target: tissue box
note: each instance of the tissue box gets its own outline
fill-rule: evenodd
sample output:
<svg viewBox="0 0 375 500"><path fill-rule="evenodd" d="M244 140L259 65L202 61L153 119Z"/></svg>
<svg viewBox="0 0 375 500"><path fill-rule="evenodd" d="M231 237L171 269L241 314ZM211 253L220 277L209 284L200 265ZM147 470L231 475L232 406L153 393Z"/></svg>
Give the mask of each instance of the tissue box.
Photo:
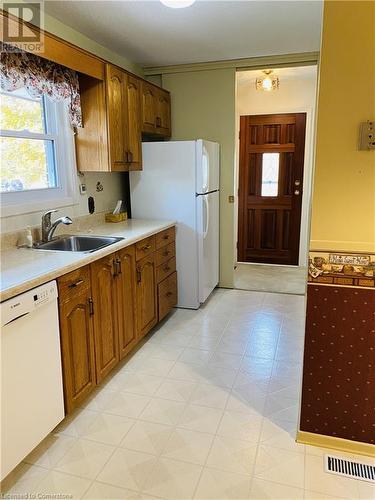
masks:
<svg viewBox="0 0 375 500"><path fill-rule="evenodd" d="M105 221L108 222L114 223L118 222L122 222L126 220L127 220L127 214L126 212L122 212L118 214L114 214L110 213L105 214Z"/></svg>

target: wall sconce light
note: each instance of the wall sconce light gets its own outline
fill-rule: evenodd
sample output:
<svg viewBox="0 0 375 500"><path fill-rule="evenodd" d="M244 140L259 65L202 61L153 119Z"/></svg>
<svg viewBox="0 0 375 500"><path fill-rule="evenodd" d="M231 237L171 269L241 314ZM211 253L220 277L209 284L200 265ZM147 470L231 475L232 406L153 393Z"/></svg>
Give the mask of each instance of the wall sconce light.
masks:
<svg viewBox="0 0 375 500"><path fill-rule="evenodd" d="M265 70L262 72L266 75L264 77L256 78L255 85L257 90L269 91L276 90L279 88L279 78L275 75L271 74L274 72L271 70Z"/></svg>

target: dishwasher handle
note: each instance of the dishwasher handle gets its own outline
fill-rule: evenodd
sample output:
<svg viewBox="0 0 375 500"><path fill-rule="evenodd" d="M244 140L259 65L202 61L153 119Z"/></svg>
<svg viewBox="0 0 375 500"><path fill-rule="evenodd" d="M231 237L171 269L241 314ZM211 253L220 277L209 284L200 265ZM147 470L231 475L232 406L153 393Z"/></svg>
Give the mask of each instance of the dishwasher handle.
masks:
<svg viewBox="0 0 375 500"><path fill-rule="evenodd" d="M21 314L18 316L5 323L3 326L4 327L10 324L23 317L24 317L31 313L30 312L26 312L26 313Z"/></svg>

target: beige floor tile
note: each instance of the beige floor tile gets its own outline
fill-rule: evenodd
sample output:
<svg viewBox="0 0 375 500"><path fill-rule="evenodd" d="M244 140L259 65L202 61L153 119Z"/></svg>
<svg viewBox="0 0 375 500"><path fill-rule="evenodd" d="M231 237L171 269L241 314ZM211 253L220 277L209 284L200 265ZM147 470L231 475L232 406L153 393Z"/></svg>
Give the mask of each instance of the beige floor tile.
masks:
<svg viewBox="0 0 375 500"><path fill-rule="evenodd" d="M260 445L259 447L254 470L254 474L257 478L290 486L302 489L304 488L304 454L292 452L281 449L268 446Z"/></svg>
<svg viewBox="0 0 375 500"><path fill-rule="evenodd" d="M149 345L146 343L142 349L144 351L147 358L156 358L175 361L181 356L185 349L183 346L165 345L156 345L158 344Z"/></svg>
<svg viewBox="0 0 375 500"><path fill-rule="evenodd" d="M186 347L183 352L179 358L179 362L186 363L201 364L206 365L212 356L214 351L195 348Z"/></svg>
<svg viewBox="0 0 375 500"><path fill-rule="evenodd" d="M169 426L165 425L142 421L137 421L132 428L127 434L121 443L121 447L158 456L164 449L167 441L168 440L173 428Z"/></svg>
<svg viewBox="0 0 375 500"><path fill-rule="evenodd" d="M90 401L86 408L96 411L133 418L137 418L149 403L151 399L147 396L123 392L105 391L101 391Z"/></svg>
<svg viewBox="0 0 375 500"><path fill-rule="evenodd" d="M226 437L248 441L252 443L258 443L261 431L262 417L255 412L235 412L226 410L223 416L216 434Z"/></svg>
<svg viewBox="0 0 375 500"><path fill-rule="evenodd" d="M111 390L125 392L129 392L135 394L149 396L153 396L155 392L161 384L165 377L158 377L154 375L150 375L140 372L135 372L122 370L107 383L105 387Z"/></svg>
<svg viewBox="0 0 375 500"><path fill-rule="evenodd" d="M190 399L190 402L195 405L204 406L221 409L224 409L230 394L230 389L215 386L214 384L200 384L195 387Z"/></svg>
<svg viewBox="0 0 375 500"><path fill-rule="evenodd" d="M172 432L164 449L162 455L163 457L204 465L212 444L214 437L214 435L177 428Z"/></svg>
<svg viewBox="0 0 375 500"><path fill-rule="evenodd" d="M186 500L192 498L202 471L202 467L198 465L173 460L164 458L161 458L156 464L151 474L147 479L143 492L145 493L172 500Z"/></svg>
<svg viewBox="0 0 375 500"><path fill-rule="evenodd" d="M20 495L26 495L33 491L42 480L48 475L49 471L48 469L24 463L21 463L8 475L1 485L1 493L9 495L11 499L11 495L15 496Z"/></svg>
<svg viewBox="0 0 375 500"><path fill-rule="evenodd" d="M257 445L247 441L239 440L227 437L216 436L209 454L206 465L209 467L215 468L226 471L240 473L252 474L257 451Z"/></svg>
<svg viewBox="0 0 375 500"><path fill-rule="evenodd" d="M144 359L142 358L126 364L126 368L130 371L142 372L149 375L153 375L162 377L166 376L174 365L175 361L168 359L152 358L152 362L150 359Z"/></svg>
<svg viewBox="0 0 375 500"><path fill-rule="evenodd" d="M245 385L239 386L233 389L229 397L227 402L226 409L231 411L252 412L256 412L260 414L263 414L266 401L266 391L250 383Z"/></svg>
<svg viewBox="0 0 375 500"><path fill-rule="evenodd" d="M156 458L151 455L131 450L123 449L117 449L98 476L96 477L97 481L136 491L140 491L144 486L147 479L151 474L156 462Z"/></svg>
<svg viewBox="0 0 375 500"><path fill-rule="evenodd" d="M35 495L35 498L54 498L52 497L61 495L60 498L66 494L66 498L75 499L80 499L90 485L91 480L66 474L56 471L50 471L34 489L30 491L30 495Z"/></svg>
<svg viewBox="0 0 375 500"><path fill-rule="evenodd" d="M27 463L41 466L47 468L53 468L56 464L73 445L77 438L61 434L51 434L41 443L23 460Z"/></svg>
<svg viewBox="0 0 375 500"><path fill-rule="evenodd" d="M188 363L180 361L177 361L174 366L169 373L168 378L179 380L183 380L197 382L205 382L204 373L204 368L205 364L199 364Z"/></svg>
<svg viewBox="0 0 375 500"><path fill-rule="evenodd" d="M304 499L307 500L344 500L344 498L342 497L333 496L322 493L311 491L305 490L305 494ZM365 500L373 500L369 498L368 498ZM353 500L357 499L353 497Z"/></svg>
<svg viewBox="0 0 375 500"><path fill-rule="evenodd" d="M359 494L359 481L357 480L339 476L325 472L324 467L323 457L313 456L306 453L305 472L305 489L309 491L314 491L327 495L353 499L358 498Z"/></svg>
<svg viewBox="0 0 375 500"><path fill-rule="evenodd" d="M199 482L198 487L194 496L194 499L199 500L244 500L249 498L251 479L249 475L225 472L207 467L205 467Z"/></svg>
<svg viewBox="0 0 375 500"><path fill-rule="evenodd" d="M296 488L289 486L284 485L258 479L254 479L252 483L249 499L254 500L304 500L304 489L300 488Z"/></svg>
<svg viewBox="0 0 375 500"><path fill-rule="evenodd" d="M217 350L213 354L209 362L209 365L215 366L232 369L238 369L242 359L242 355L232 353L228 353Z"/></svg>
<svg viewBox="0 0 375 500"><path fill-rule="evenodd" d="M62 472L79 476L85 478L94 479L103 467L113 452L115 448L104 444L82 439L78 439L76 442L59 461L56 465L55 469Z"/></svg>
<svg viewBox="0 0 375 500"><path fill-rule="evenodd" d="M223 411L219 409L199 406L189 404L184 410L178 422L178 427L203 432L214 434L218 427L223 414Z"/></svg>
<svg viewBox="0 0 375 500"><path fill-rule="evenodd" d="M172 400L174 401L187 402L190 398L197 384L196 382L180 380L175 380L168 378L163 382L155 393L155 396L159 398Z"/></svg>
<svg viewBox="0 0 375 500"><path fill-rule="evenodd" d="M141 420L168 425L176 425L180 418L185 408L185 403L157 398L153 398L144 410L140 416Z"/></svg>
<svg viewBox="0 0 375 500"><path fill-rule="evenodd" d="M121 488L107 484L101 483L96 481L92 483L86 494L82 497L87 500L139 500L140 496L138 492Z"/></svg>
<svg viewBox="0 0 375 500"><path fill-rule="evenodd" d="M296 425L292 422L278 421L274 422L268 418L264 418L262 426L262 430L260 436L260 444L269 446L303 454L305 451L305 446L295 442L296 434Z"/></svg>
<svg viewBox="0 0 375 500"><path fill-rule="evenodd" d="M83 408L76 411L67 417L58 425L54 431L57 434L61 434L73 437L81 437L82 433L86 430L89 425L94 422L97 417L98 413L97 411L94 411ZM92 396L94 397L88 400L87 399L87 404L90 404L96 396Z"/></svg>
<svg viewBox="0 0 375 500"><path fill-rule="evenodd" d="M104 413L98 413L96 419L87 426L87 428L82 430L81 437L87 439L111 445L118 445L134 424L136 420L125 417Z"/></svg>

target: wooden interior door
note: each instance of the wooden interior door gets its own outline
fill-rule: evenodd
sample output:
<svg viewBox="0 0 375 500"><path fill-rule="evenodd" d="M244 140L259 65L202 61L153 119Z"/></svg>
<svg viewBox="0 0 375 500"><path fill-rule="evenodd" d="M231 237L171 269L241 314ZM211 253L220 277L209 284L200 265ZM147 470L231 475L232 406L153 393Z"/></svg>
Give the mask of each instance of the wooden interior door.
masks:
<svg viewBox="0 0 375 500"><path fill-rule="evenodd" d="M117 283L117 303L118 325L120 360L130 351L137 341L136 332L136 271L135 248L134 246L124 248L117 253L117 258L119 269L116 279Z"/></svg>
<svg viewBox="0 0 375 500"><path fill-rule="evenodd" d="M93 317L94 321L95 348L96 362L97 383L101 382L108 373L115 367L119 360L117 321L116 298L116 290L114 274L114 253L91 264L91 273L92 293L94 304L94 313Z"/></svg>
<svg viewBox="0 0 375 500"><path fill-rule="evenodd" d="M240 151L239 184L238 244L238 262L247 262L298 265L302 198L306 113L285 114L240 116Z"/></svg>

